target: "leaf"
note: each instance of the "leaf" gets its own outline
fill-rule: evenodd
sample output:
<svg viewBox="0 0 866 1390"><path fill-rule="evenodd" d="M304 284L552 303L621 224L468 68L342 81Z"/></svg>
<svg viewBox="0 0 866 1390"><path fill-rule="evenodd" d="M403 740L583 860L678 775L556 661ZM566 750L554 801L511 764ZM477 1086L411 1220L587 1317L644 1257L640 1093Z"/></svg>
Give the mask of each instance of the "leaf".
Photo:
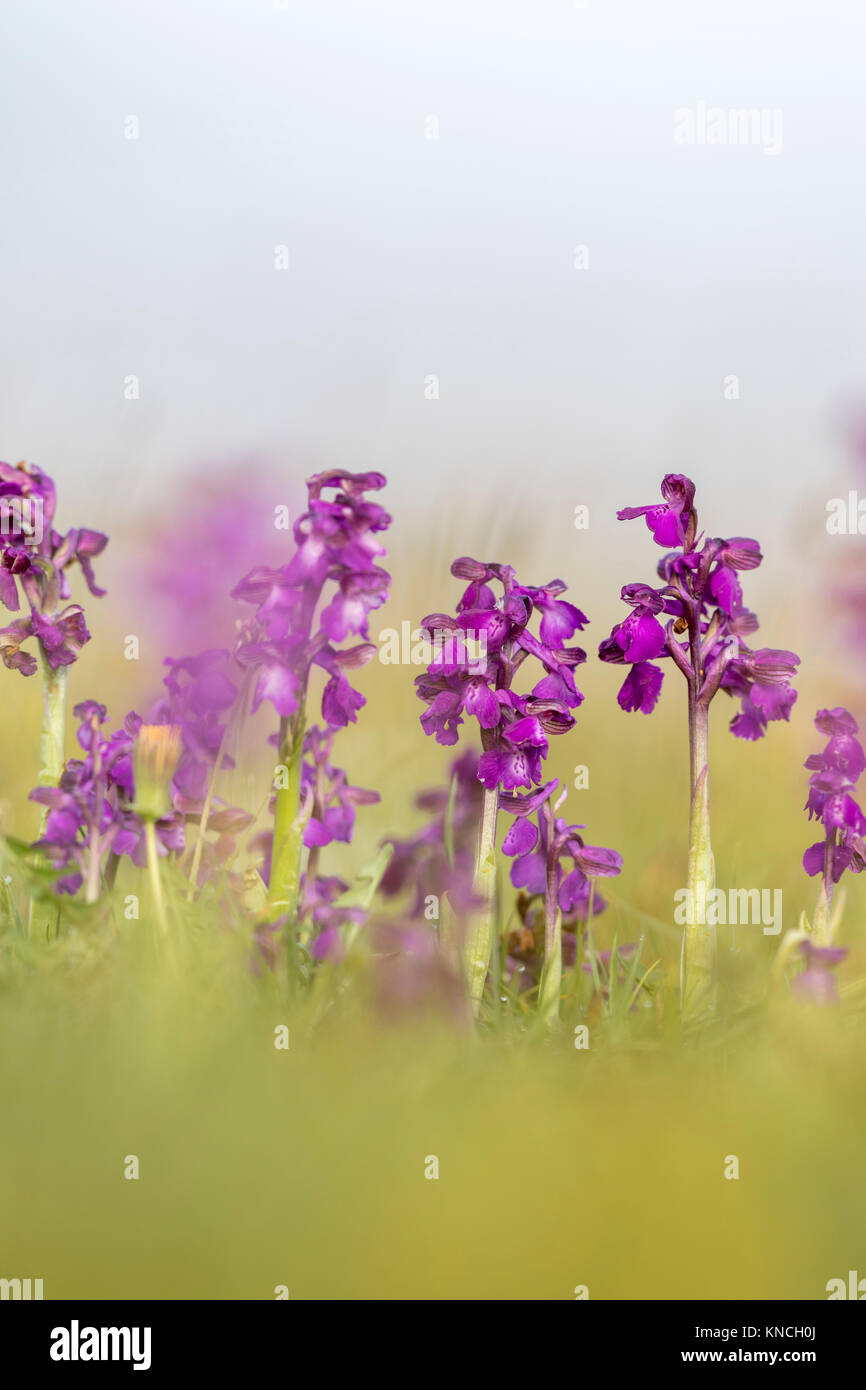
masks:
<svg viewBox="0 0 866 1390"><path fill-rule="evenodd" d="M453 822L458 787L456 775L451 780L448 799L444 821L443 831L445 850L449 866L453 869L454 863Z"/></svg>
<svg viewBox="0 0 866 1390"><path fill-rule="evenodd" d="M249 870L244 874L243 885L243 902L245 907L250 913L257 915L264 912L267 906L267 888L258 870L254 868Z"/></svg>
<svg viewBox="0 0 866 1390"><path fill-rule="evenodd" d="M334 907L354 908L369 912L379 885L393 854L394 846L389 843L382 847L374 859L361 866L357 872L354 887L347 890L335 900Z"/></svg>

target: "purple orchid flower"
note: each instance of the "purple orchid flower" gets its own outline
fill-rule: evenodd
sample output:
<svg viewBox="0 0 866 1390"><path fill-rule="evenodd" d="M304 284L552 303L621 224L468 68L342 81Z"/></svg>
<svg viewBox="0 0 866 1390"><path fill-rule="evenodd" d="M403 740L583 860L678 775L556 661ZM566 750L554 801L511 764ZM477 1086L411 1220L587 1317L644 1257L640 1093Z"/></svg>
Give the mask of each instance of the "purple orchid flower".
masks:
<svg viewBox="0 0 866 1390"><path fill-rule="evenodd" d="M137 866L143 867L146 853L144 827L134 808L133 751L137 734L143 722L139 715L131 712L120 727L107 737L102 729L107 717L106 707L90 699L75 706L74 713L79 722L78 741L86 755L81 759L70 759L56 787L37 787L30 798L48 809L44 832L33 848L39 848L56 868L70 870L56 881L57 892L75 894L86 884L85 901L94 902L98 896L103 873L112 884L120 857L127 854ZM160 854L178 853L184 846L183 814L175 811L155 824Z"/></svg>
<svg viewBox="0 0 866 1390"><path fill-rule="evenodd" d="M582 649L565 645L589 621L581 610L561 597L566 587L560 579L538 587L520 585L511 566L463 557L452 563L451 574L467 582L455 616L431 614L421 624L433 642L433 659L416 682L417 693L428 707L420 719L425 732L446 746L456 744L465 715L477 719L483 748L477 775L484 789L472 889L484 904L468 937L466 954L471 998L476 1014L480 1008L492 949L492 916L499 795L541 784L549 736L568 732L576 723L572 712L584 699L574 682L573 669L587 658ZM517 673L530 656L539 663L544 673L525 694L513 689ZM540 617L538 636L530 631L529 623L536 611Z"/></svg>
<svg viewBox="0 0 866 1390"><path fill-rule="evenodd" d="M691 775L689 888L694 896L712 888L713 866L709 834L708 768L708 720L710 703L720 689L741 700L741 709L729 726L735 736L753 741L763 736L770 721L787 720L797 696L790 684L800 660L792 651L752 647L745 641L757 630L757 618L744 607L740 574L758 567L762 558L758 542L749 538L712 539L699 534L693 482L683 475L669 474L662 480L662 503L618 511L621 521L643 516L657 544L668 550L658 565L659 588L636 582L623 587L622 598L631 610L599 647L600 660L630 668L617 695L623 710L650 713L657 703L664 676L659 660L671 659L687 681ZM686 926L681 977L682 1004L685 1015L698 1015L711 1005L715 964L715 928L697 924Z"/></svg>
<svg viewBox="0 0 866 1390"><path fill-rule="evenodd" d="M40 664L33 652L24 649L24 644L33 639L41 661L42 699L39 781L43 788L55 787L63 771L65 756L66 703L68 670L90 638L82 606L70 602L69 570L77 563L90 593L99 598L106 592L96 585L92 560L106 548L107 536L89 528L75 528L64 535L55 528L56 492L53 480L38 467L23 462L13 466L4 462L0 464L0 601L12 614L27 609L0 630L0 656L5 666L29 678ZM30 931L50 928L50 918L31 903ZM48 811L42 810L40 833L45 831Z"/></svg>
<svg viewBox="0 0 866 1390"><path fill-rule="evenodd" d="M294 526L295 554L279 569L256 567L236 586L233 596L256 607L255 617L243 624L234 657L252 680L252 712L268 701L280 717L278 745L281 765L287 773L275 800L275 821L268 875L269 917L297 923L301 882L302 822L300 815L307 690L312 667L323 668L328 678L322 694L322 720L333 730L355 722L365 698L351 686L347 673L373 659L377 648L369 640L369 616L386 601L390 576L376 563L385 552L378 537L391 523L383 507L368 500L365 494L385 487L384 475L333 470L308 479L308 509ZM332 828L346 808L329 807ZM363 639L346 649L338 645L350 638ZM330 834L324 823L310 834Z"/></svg>
<svg viewBox="0 0 866 1390"><path fill-rule="evenodd" d="M815 726L828 740L823 751L809 756L804 766L812 772L806 810L810 819L821 820L825 837L808 848L803 856L803 867L809 876L822 876L813 928L817 941L822 945L830 942L830 912L834 888L846 870L859 874L866 865L866 849L862 837L866 829L866 819L854 795L856 784L866 766L866 754L857 736L859 724L845 708L839 707L832 710L820 710L815 717Z"/></svg>
<svg viewBox="0 0 866 1390"><path fill-rule="evenodd" d="M6 665L29 677L37 668L36 657L19 649L28 638L35 638L51 672L72 664L90 637L80 605L66 603L72 596L67 572L75 563L80 567L90 594L100 598L106 592L96 585L91 561L104 550L108 538L102 533L85 528L74 529L63 535L53 527L57 495L52 479L35 466L22 463L16 465L0 462L0 601L9 611L18 612L25 601L30 613L0 630L0 653Z"/></svg>
<svg viewBox="0 0 866 1390"><path fill-rule="evenodd" d="M313 726L305 734L304 751L306 756L302 770L301 789L302 803L310 797L311 811L304 834L304 844L313 852L334 841L350 842L353 830L356 806L379 803L380 793L349 785L344 772L331 764L330 758L335 732L333 728L323 729Z"/></svg>
<svg viewBox="0 0 866 1390"><path fill-rule="evenodd" d="M422 728L444 746L456 744L465 714L477 718L484 750L477 774L485 788L511 790L541 782L541 765L548 750L548 735L567 732L575 723L572 713L584 700L574 683L573 668L587 659L584 650L564 644L589 621L579 609L559 597L566 587L559 579L539 588L517 585L512 567L464 558L453 562L452 574L470 581L457 607L457 618L435 613L424 619L421 626L439 646L425 674L416 679L417 692L429 708L421 717ZM514 677L530 655L540 663L545 673L524 696L513 690ZM529 631L528 625L535 611L540 615L539 637ZM491 585L495 583L503 589L498 599Z"/></svg>
<svg viewBox="0 0 866 1390"><path fill-rule="evenodd" d="M102 882L113 883L120 858L126 854L138 868L145 866L147 849L144 819L137 808L134 762L136 742L145 720L133 711L110 736L102 732L108 715L104 705L87 699L74 707L79 724L77 739L86 756L69 760L55 787L36 787L30 797L48 810L43 833L36 845L55 866L71 870L57 881L57 891L75 894L84 886L86 902L96 901ZM169 726L177 731L179 756L170 770L169 811L154 822L158 856L183 854L188 821L198 820L206 799L211 770L217 765L231 766L230 760L220 756L225 728L219 718L233 702L238 691L223 671L229 653L212 650L196 658L168 659L167 693L153 707L148 726ZM215 836L204 855L203 877L213 874L234 851L237 835L251 823L252 816L211 797L208 824ZM202 857L200 852L195 862L197 870Z"/></svg>
<svg viewBox="0 0 866 1390"><path fill-rule="evenodd" d="M253 713L263 701L269 701L283 720L296 716L303 710L311 667L321 666L329 676L322 699L322 718L333 728L354 722L365 699L349 685L345 672L371 660L377 650L369 640L369 615L386 601L390 575L375 563L385 552L376 537L391 524L385 509L365 499L364 493L384 487L386 479L379 473L354 474L338 470L308 479L309 507L293 528L297 552L288 563L274 570L262 566L249 572L233 590L233 597L256 606L255 620L245 626L235 653L240 664L259 673L253 690ZM348 650L339 651L336 645L354 636L365 639ZM327 584L336 586L327 605L321 606Z"/></svg>
<svg viewBox="0 0 866 1390"><path fill-rule="evenodd" d="M563 960L562 929L566 919L576 932L576 923L605 909L606 903L594 890L594 879L617 876L621 872L622 858L616 851L586 844L580 832L586 827L569 824L556 813L565 795L553 807L550 800L559 783L555 780L545 788L543 797L533 796L518 806L518 798L502 797L503 807L512 811L515 818L503 841L502 852L512 858L511 883L524 892L523 913L525 923L533 899L542 898L544 910L544 964L539 985L539 1011L546 1020L556 1018L559 1010ZM563 860L571 862L567 872Z"/></svg>
<svg viewBox="0 0 866 1390"><path fill-rule="evenodd" d="M308 949L313 962L336 961L342 957L344 942L340 927L350 923L362 923L367 915L366 910L342 904L339 900L350 886L340 877L322 875L319 868L321 850L333 842L349 843L353 836L356 807L375 804L380 801L379 793L350 784L344 771L332 765L331 756L336 730L332 727L310 726L304 737L300 787L304 821L303 845L307 848L306 866L300 878L297 925L300 936L311 938ZM255 935L260 954L273 969L279 955L278 942L279 922L261 924ZM264 853L263 876L267 881L271 872L273 835L269 832L256 837L255 847ZM275 734L270 742L278 742Z"/></svg>
<svg viewBox="0 0 866 1390"><path fill-rule="evenodd" d="M153 724L172 724L181 730L182 752L173 780L173 792L177 808L192 816L199 815L203 809L212 773L218 762L221 769L229 769L234 765L224 748L229 717L238 701L239 688L229 675L229 652L225 649L210 649L193 657L167 658L163 663L169 670L163 682L166 692L151 708L149 722Z"/></svg>

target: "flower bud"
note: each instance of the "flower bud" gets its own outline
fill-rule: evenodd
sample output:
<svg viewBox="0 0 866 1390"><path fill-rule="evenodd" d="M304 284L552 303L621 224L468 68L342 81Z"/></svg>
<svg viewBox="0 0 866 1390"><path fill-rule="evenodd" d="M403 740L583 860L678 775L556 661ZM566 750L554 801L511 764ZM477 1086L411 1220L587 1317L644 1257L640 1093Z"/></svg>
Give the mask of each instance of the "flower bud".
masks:
<svg viewBox="0 0 866 1390"><path fill-rule="evenodd" d="M175 725L141 725L134 749L135 812L145 821L157 821L172 813L171 782L177 767L181 752L181 731Z"/></svg>

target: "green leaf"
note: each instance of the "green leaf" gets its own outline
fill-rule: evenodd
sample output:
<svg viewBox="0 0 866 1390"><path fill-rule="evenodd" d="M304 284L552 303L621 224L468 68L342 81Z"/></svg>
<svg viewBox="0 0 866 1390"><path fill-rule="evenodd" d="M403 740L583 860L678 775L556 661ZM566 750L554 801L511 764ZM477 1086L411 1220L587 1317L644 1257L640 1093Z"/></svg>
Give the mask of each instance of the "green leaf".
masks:
<svg viewBox="0 0 866 1390"><path fill-rule="evenodd" d="M445 814L443 832L445 849L449 867L453 868L454 862L453 821L458 786L456 775L451 780L447 805Z"/></svg>
<svg viewBox="0 0 866 1390"><path fill-rule="evenodd" d="M383 846L374 859L361 866L357 872L354 887L349 889L337 898L334 905L338 907L357 908L369 912L379 885L393 854L393 845L389 843Z"/></svg>

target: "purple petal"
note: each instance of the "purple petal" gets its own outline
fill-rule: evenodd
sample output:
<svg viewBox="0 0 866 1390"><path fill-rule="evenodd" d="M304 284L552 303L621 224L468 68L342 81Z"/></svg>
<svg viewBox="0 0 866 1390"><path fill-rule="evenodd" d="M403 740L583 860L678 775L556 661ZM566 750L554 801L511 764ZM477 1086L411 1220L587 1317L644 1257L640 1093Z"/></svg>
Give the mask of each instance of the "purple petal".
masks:
<svg viewBox="0 0 866 1390"><path fill-rule="evenodd" d="M650 713L656 705L663 681L663 671L655 665L645 662L639 662L633 666L618 693L618 703L623 710L629 712L639 711L645 714Z"/></svg>
<svg viewBox="0 0 866 1390"><path fill-rule="evenodd" d="M502 845L502 852L508 856L523 856L534 850L538 841L538 830L534 823L526 817L516 818L504 838Z"/></svg>

